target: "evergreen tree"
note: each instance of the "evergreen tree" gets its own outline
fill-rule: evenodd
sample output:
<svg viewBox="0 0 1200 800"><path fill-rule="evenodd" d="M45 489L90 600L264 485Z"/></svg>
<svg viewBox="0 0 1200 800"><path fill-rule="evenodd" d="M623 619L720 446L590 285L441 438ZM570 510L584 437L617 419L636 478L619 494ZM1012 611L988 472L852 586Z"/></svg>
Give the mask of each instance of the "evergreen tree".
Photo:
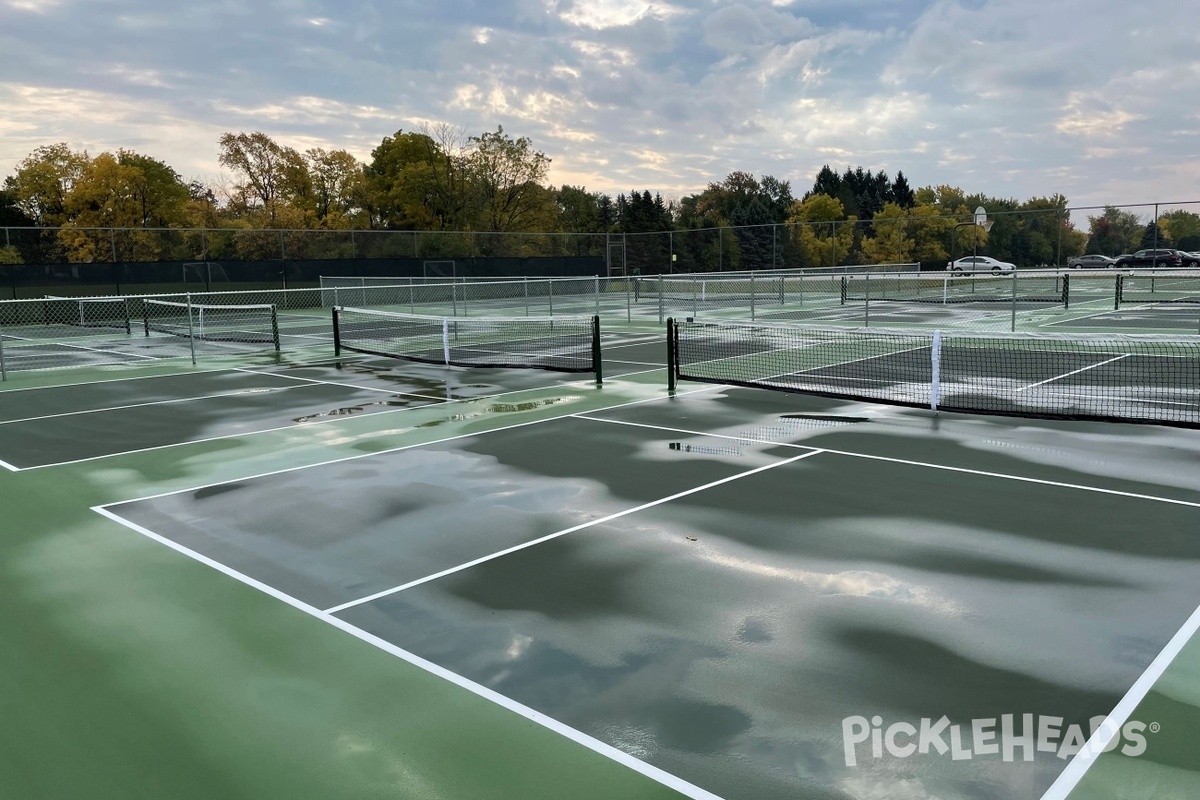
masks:
<svg viewBox="0 0 1200 800"><path fill-rule="evenodd" d="M1146 225L1142 235L1140 245L1140 249L1163 248L1167 248L1171 247L1170 240L1165 231L1163 231L1156 221L1152 221Z"/></svg>

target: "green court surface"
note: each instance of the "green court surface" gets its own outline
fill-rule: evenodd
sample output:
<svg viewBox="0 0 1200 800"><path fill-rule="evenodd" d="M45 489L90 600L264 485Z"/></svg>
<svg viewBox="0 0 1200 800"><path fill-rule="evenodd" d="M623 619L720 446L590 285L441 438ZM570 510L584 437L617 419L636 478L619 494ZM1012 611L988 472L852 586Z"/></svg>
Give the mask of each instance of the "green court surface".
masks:
<svg viewBox="0 0 1200 800"><path fill-rule="evenodd" d="M544 371L438 367L365 356L337 359L317 346L305 361L266 356L17 374L0 391L0 496L7 520L0 540L3 743L0 786L9 798L725 798L735 800L1196 798L1200 793L1195 744L1200 724L1200 500L1200 430L970 416L688 382L667 393L662 329L610 329L603 340L605 381ZM935 725L944 717L957 733L910 755L881 744L895 725ZM1074 727L1081 747L1105 715L1123 736L1099 757L1060 747ZM1058 743L1042 751L998 734L1009 723L1058 726ZM980 720L996 732L996 753L972 731Z"/></svg>

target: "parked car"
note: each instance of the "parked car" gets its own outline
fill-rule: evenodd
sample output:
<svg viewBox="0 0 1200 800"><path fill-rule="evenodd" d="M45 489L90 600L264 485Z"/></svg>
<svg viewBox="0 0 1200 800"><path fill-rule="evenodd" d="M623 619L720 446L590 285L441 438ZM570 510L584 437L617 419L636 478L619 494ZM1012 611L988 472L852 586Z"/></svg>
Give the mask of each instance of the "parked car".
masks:
<svg viewBox="0 0 1200 800"><path fill-rule="evenodd" d="M1171 249L1143 249L1131 255L1123 255L1118 257L1112 265L1116 268L1140 268L1145 267L1164 268L1183 267L1184 259L1179 251Z"/></svg>
<svg viewBox="0 0 1200 800"><path fill-rule="evenodd" d="M1004 262L988 256L965 256L947 264L947 270L956 275L984 272L1000 274L1007 274L1016 268L1014 264L1008 262Z"/></svg>
<svg viewBox="0 0 1200 800"><path fill-rule="evenodd" d="M1183 266L1189 268L1200 268L1200 252L1196 252L1180 251L1183 262Z"/></svg>
<svg viewBox="0 0 1200 800"><path fill-rule="evenodd" d="M1068 268L1079 269L1098 269L1111 268L1115 262L1114 258L1098 254L1089 254L1069 259L1068 264Z"/></svg>

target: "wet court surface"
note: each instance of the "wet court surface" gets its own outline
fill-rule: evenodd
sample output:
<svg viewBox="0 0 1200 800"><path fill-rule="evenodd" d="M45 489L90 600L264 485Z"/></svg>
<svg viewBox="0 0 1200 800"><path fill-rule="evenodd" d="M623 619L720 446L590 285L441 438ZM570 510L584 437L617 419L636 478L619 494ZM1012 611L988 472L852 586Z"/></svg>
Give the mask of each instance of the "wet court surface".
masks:
<svg viewBox="0 0 1200 800"><path fill-rule="evenodd" d="M322 422L342 417L384 413L430 405L516 393L530 389L591 379L586 375L571 375L538 370L482 369L448 370L438 366L406 364L400 369L392 359L364 357L304 365L282 365L101 382L80 386L42 387L0 394L0 460L14 468L23 469ZM611 377L655 370L666 352L659 342L644 342L636 337L613 337L604 372Z"/></svg>
<svg viewBox="0 0 1200 800"><path fill-rule="evenodd" d="M957 723L1029 713L1081 725L1110 712L1200 604L1200 488L1185 466L1196 461L1200 438L1190 432L1123 426L1035 423L927 414L741 389L707 387L666 399L107 506L109 513L581 732L725 799L877 797L1024 798L1041 796L1068 760L1040 752L1032 763L989 755L872 758L869 745L859 745L855 767L846 764L842 720L858 715L914 724L944 716Z"/></svg>

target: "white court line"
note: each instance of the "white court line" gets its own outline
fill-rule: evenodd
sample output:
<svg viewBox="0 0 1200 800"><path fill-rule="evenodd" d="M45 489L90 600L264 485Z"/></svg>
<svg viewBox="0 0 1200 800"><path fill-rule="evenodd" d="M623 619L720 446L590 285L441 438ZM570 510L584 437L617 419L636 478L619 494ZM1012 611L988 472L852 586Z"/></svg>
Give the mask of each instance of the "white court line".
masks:
<svg viewBox="0 0 1200 800"><path fill-rule="evenodd" d="M452 436L426 442L387 448L375 452L358 454L316 463L281 469L162 493L135 499L144 500L167 496L225 484L235 480L249 480L337 463L408 450L501 431L570 418L575 415L570 413L508 425L486 430ZM15 470L19 472L71 465L127 455L172 448L242 436L286 430L298 430L321 424L346 421L345 417L332 417L325 420L247 433L233 434L169 444L49 464L19 468ZM602 410L608 410L672 398L666 393L662 395L610 406ZM727 387L710 385L685 392L676 392L674 396L699 393ZM369 416L375 416L431 408L429 405L415 408L405 408L379 412ZM506 395L532 391L537 389L527 389L504 393ZM492 399L503 395L495 395L485 399ZM122 501L105 505L119 505ZM465 400L452 402L469 402Z"/></svg>
<svg viewBox="0 0 1200 800"><path fill-rule="evenodd" d="M0 395L16 392L45 390L50 389L88 386L96 384L177 377L188 375L207 374L232 371L228 366L209 369L198 369L152 375L145 375L126 377L110 378L101 380L72 383L51 384L0 389ZM97 366L96 368L108 368L116 365L104 365L104 367ZM160 359L165 361L170 359Z"/></svg>
<svg viewBox="0 0 1200 800"><path fill-rule="evenodd" d="M817 455L823 451L818 448L808 452L683 491L591 521L567 528L475 559L392 588L327 609L325 613L334 614L386 597L502 557L559 538L568 534L599 525L684 497L737 480Z"/></svg>
<svg viewBox="0 0 1200 800"><path fill-rule="evenodd" d="M1128 357L1132 354L1126 353L1121 355L1078 369L1041 381L1025 386L1014 391L1018 393L1069 377L1078 374L1088 371Z"/></svg>
<svg viewBox="0 0 1200 800"><path fill-rule="evenodd" d="M666 368L667 364L656 364L652 362L636 361L612 359L604 359L605 363L624 364L647 366L656 366L661 369Z"/></svg>
<svg viewBox="0 0 1200 800"><path fill-rule="evenodd" d="M15 471L37 470L61 466L66 466L117 457L233 438L245 437L266 433L301 429L323 424L348 421L346 417L333 416L325 419L253 431L246 431L159 445L65 461L19 468ZM588 379L547 386L522 389L474 398L440 399L440 405L446 406L457 403L466 403L493 399L509 395L553 389L582 384L592 384L592 380ZM427 408L431 406L418 406L378 411L366 416L380 416ZM616 377L619 379L659 370L648 370L644 372L627 373ZM571 414L564 414L544 420L568 418ZM718 385L710 385L707 389L716 389ZM610 408L618 408L629 404L620 404ZM378 452L390 452L390 449ZM633 402L647 402L647 400Z"/></svg>
<svg viewBox="0 0 1200 800"><path fill-rule="evenodd" d="M235 371L258 375L277 376L291 380L300 381L311 384L319 384L360 390L386 393L393 396L400 395L410 396L442 402L446 402L446 398L423 395L413 392L369 386L360 386L352 384L323 380L272 372L263 372L246 368L233 368Z"/></svg>
<svg viewBox="0 0 1200 800"><path fill-rule="evenodd" d="M12 334L4 334L7 338L19 341L28 342L40 347L63 347L77 349L91 352L124 356L152 360L165 360L157 356L150 356L116 350L105 349L75 344L70 344L52 340L34 339L16 336ZM8 357L25 358L35 358L33 354L27 356L23 355L12 355ZM51 354L42 354L43 359ZM168 358L180 357L172 356Z"/></svg>
<svg viewBox="0 0 1200 800"><path fill-rule="evenodd" d="M202 400L266 393L265 389L271 392L292 390L306 387L302 386L277 386L273 387L250 387L207 395L162 400L115 406L95 408L8 420L0 420L0 425L5 425L73 416L153 406L184 403Z"/></svg>
<svg viewBox="0 0 1200 800"><path fill-rule="evenodd" d="M1200 502L1187 501L1170 498L1022 476L931 463L828 448L818 448L826 453L861 459L879 461L937 470L988 477L1102 494L1196 508L1200 508ZM595 422L655 430L673 433L766 444L790 448L815 449L809 446L761 439L750 436L740 436L720 434L679 428L595 417L588 414L603 413L606 409L596 411L571 414L576 418Z"/></svg>
<svg viewBox="0 0 1200 800"><path fill-rule="evenodd" d="M3 468L11 472L18 472L22 470L4 461L0 461L0 468Z"/></svg>
<svg viewBox="0 0 1200 800"><path fill-rule="evenodd" d="M1111 725L1106 732L1103 723L1042 796L1042 800L1065 800L1086 774L1110 740L1111 732L1120 730L1200 627L1200 608L1197 608L1120 701L1106 719Z"/></svg>
<svg viewBox="0 0 1200 800"><path fill-rule="evenodd" d="M102 507L93 507L93 511L102 516L290 606L414 666L451 683L568 739L694 800L722 800L718 796L643 761L508 697L416 655L225 565L119 516Z"/></svg>

